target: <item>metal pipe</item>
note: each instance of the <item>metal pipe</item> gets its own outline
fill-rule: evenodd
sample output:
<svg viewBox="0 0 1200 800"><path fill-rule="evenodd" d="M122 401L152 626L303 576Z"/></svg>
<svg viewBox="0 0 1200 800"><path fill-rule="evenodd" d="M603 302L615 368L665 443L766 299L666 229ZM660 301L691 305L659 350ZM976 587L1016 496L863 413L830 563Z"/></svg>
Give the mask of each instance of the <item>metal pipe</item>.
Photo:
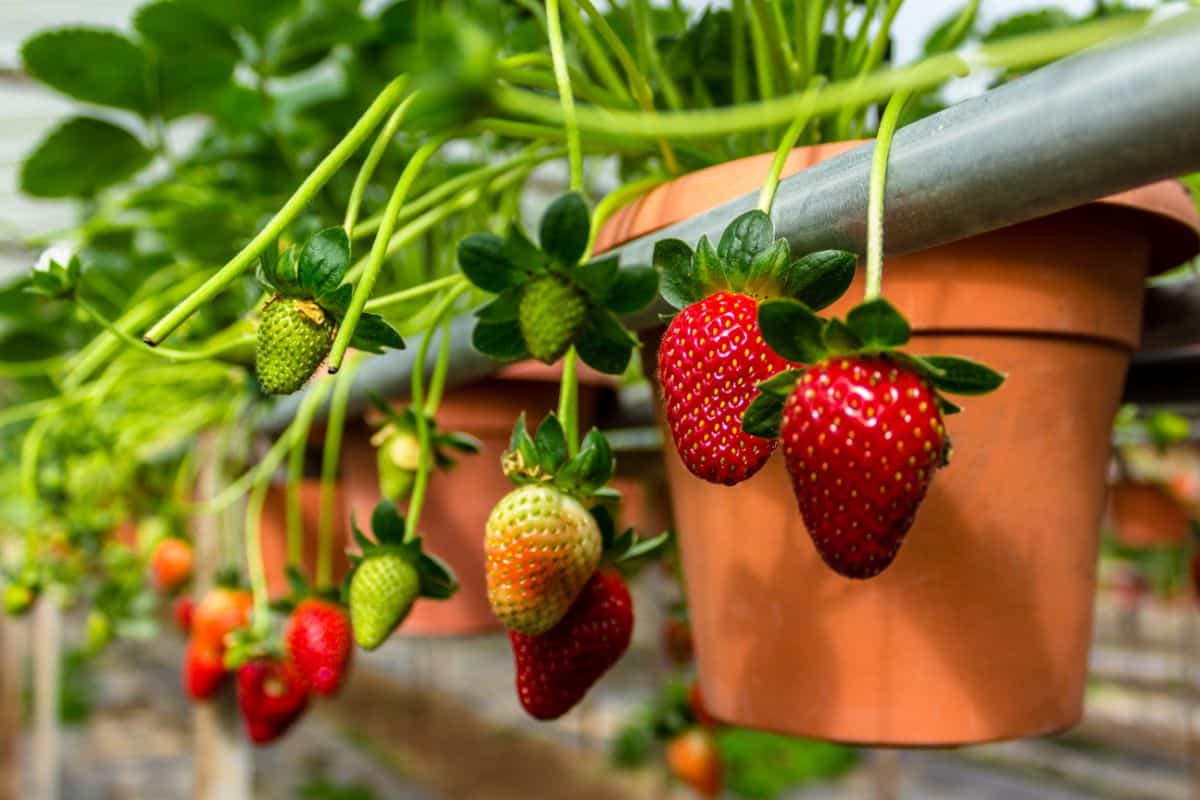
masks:
<svg viewBox="0 0 1200 800"><path fill-rule="evenodd" d="M892 255L915 251L1033 219L1147 183L1200 170L1200 11L1182 13L1118 44L1095 48L1055 63L898 130L892 145L885 204L886 252ZM868 181L873 144L868 143L781 181L772 213L777 232L799 253L831 248L864 251ZM755 193L617 247L622 263L649 263L656 240L673 236L693 243L703 234L715 239L731 219L755 206ZM351 407L360 408L368 387L388 396L405 394L414 364L410 350L372 359L359 371ZM459 386L492 373L500 367L474 352L470 344L471 318L455 319L451 382ZM267 420L267 428L280 428L292 418L298 398L281 401ZM631 327L642 329L657 323L660 307L626 318Z"/></svg>

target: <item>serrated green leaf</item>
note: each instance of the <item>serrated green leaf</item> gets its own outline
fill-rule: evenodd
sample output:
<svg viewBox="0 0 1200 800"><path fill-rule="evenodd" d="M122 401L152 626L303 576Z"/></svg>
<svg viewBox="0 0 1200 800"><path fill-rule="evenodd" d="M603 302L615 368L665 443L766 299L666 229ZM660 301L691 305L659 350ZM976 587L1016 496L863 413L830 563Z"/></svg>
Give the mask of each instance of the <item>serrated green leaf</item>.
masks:
<svg viewBox="0 0 1200 800"><path fill-rule="evenodd" d="M559 197L552 202L541 219L539 231L539 240L542 250L552 259L565 266L572 267L578 263L586 248L590 230L590 220L587 205L581 194L577 192L570 192Z"/></svg>
<svg viewBox="0 0 1200 800"><path fill-rule="evenodd" d="M696 250L693 256L693 269L699 281L704 288L702 297L715 289L729 289L730 283L721 260L706 236L702 236L697 244Z"/></svg>
<svg viewBox="0 0 1200 800"><path fill-rule="evenodd" d="M888 349L902 346L909 341L911 332L908 324L902 314L883 298L878 298L855 307L847 315L847 326L863 341L863 347L870 349Z"/></svg>
<svg viewBox="0 0 1200 800"><path fill-rule="evenodd" d="M530 357L518 321L512 320L503 322L478 322L473 330L472 343L476 350L489 357L502 362L514 361Z"/></svg>
<svg viewBox="0 0 1200 800"><path fill-rule="evenodd" d="M84 117L74 117L55 127L21 165L20 189L29 196L50 198L69 197L87 197L136 173L151 162L152 154L133 134L123 128L103 120Z"/></svg>
<svg viewBox="0 0 1200 800"><path fill-rule="evenodd" d="M526 413L523 410L519 415L514 425L510 435L508 450L515 453L519 449L522 438L528 438L526 417Z"/></svg>
<svg viewBox="0 0 1200 800"><path fill-rule="evenodd" d="M822 337L824 321L799 301L788 299L777 299L764 302L759 306L758 319L764 340L779 355L785 359L797 363L811 364L824 358L827 353Z"/></svg>
<svg viewBox="0 0 1200 800"><path fill-rule="evenodd" d="M591 261L578 267L571 275L573 281L596 301L603 302L608 293L617 279L619 259L615 256L608 256Z"/></svg>
<svg viewBox="0 0 1200 800"><path fill-rule="evenodd" d="M527 432L524 411L518 419L511 436L508 452L519 456L521 467L525 469L532 469L541 463L541 458L539 450L534 440Z"/></svg>
<svg viewBox="0 0 1200 800"><path fill-rule="evenodd" d="M312 235L301 250L297 269L300 286L318 299L323 295L337 289L343 281L350 262L350 240L344 228L338 226L324 229Z"/></svg>
<svg viewBox="0 0 1200 800"><path fill-rule="evenodd" d="M747 409L743 417L742 429L748 434L765 439L774 439L779 437L783 410L786 403L786 397L764 392L759 394Z"/></svg>
<svg viewBox="0 0 1200 800"><path fill-rule="evenodd" d="M163 52L175 54L187 53L199 57L235 62L241 57L240 48L228 29L211 16L189 5L182 0L156 0L138 8L133 20L134 27L143 38Z"/></svg>
<svg viewBox="0 0 1200 800"><path fill-rule="evenodd" d="M229 30L210 16L178 0L158 0L140 8L134 20L135 27L142 36L150 58L151 87L148 93L148 104L167 120L189 113L212 110L220 101L221 95L233 86L232 77L241 56L240 48Z"/></svg>
<svg viewBox="0 0 1200 800"><path fill-rule="evenodd" d="M490 323L508 322L518 320L521 294L521 287L513 287L503 291L490 303L474 312L476 316L481 322Z"/></svg>
<svg viewBox="0 0 1200 800"><path fill-rule="evenodd" d="M961 395L983 395L996 390L1003 384L1005 377L1000 373L978 362L963 358L937 355L923 356L924 360L938 369L941 373L930 378L934 387L940 391Z"/></svg>
<svg viewBox="0 0 1200 800"><path fill-rule="evenodd" d="M378 543L382 545L399 545L403 543L405 532L405 522L394 503L386 499L379 502L373 509L371 523L372 530Z"/></svg>
<svg viewBox="0 0 1200 800"><path fill-rule="evenodd" d="M502 255L515 270L526 275L544 271L548 263L546 255L531 240L519 223L515 221L510 224L502 248Z"/></svg>
<svg viewBox="0 0 1200 800"><path fill-rule="evenodd" d="M745 213L734 219L723 231L718 245L717 254L724 268L726 279L735 290L741 288L751 273L751 268L757 255L771 247L775 241L773 224L767 214L756 209Z"/></svg>
<svg viewBox="0 0 1200 800"><path fill-rule="evenodd" d="M682 309L704 297L704 286L693 266L693 251L686 243L678 239L662 239L655 242L652 260L654 268L662 274L661 295L673 308Z"/></svg>
<svg viewBox="0 0 1200 800"><path fill-rule="evenodd" d="M857 255L846 251L829 250L810 253L794 262L783 271L780 286L785 295L802 302L814 310L823 309L839 299L849 287L853 279L857 262Z"/></svg>
<svg viewBox="0 0 1200 800"><path fill-rule="evenodd" d="M790 395L796 383L803 374L804 370L800 369L788 369L758 384L757 388L760 393L767 393L785 399Z"/></svg>
<svg viewBox="0 0 1200 800"><path fill-rule="evenodd" d="M507 289L519 286L523 282L524 274L513 267L504 254L504 240L494 234L478 233L467 237L460 242L457 251L458 262L465 276L476 286L487 291L499 294Z"/></svg>
<svg viewBox="0 0 1200 800"><path fill-rule="evenodd" d="M563 429L556 415L550 412L541 422L535 434L534 441L537 451L539 464L547 473L554 474L560 468L567 458L567 445Z"/></svg>
<svg viewBox="0 0 1200 800"><path fill-rule="evenodd" d="M654 268L644 265L632 265L620 268L615 280L603 301L603 305L611 311L622 314L640 311L650 304L658 293L659 285L659 274Z"/></svg>
<svg viewBox="0 0 1200 800"><path fill-rule="evenodd" d="M822 334L822 340L829 351L835 353L846 353L853 352L862 347L862 341L848 326L839 319L829 319Z"/></svg>
<svg viewBox="0 0 1200 800"><path fill-rule="evenodd" d="M631 358L633 349L638 343L636 337L624 328L610 312L602 308L592 307L589 311L588 319L575 344L579 356L586 364L599 371L608 374L620 375L625 371Z"/></svg>
<svg viewBox="0 0 1200 800"><path fill-rule="evenodd" d="M144 54L136 43L114 31L88 28L62 28L37 34L25 41L21 50L25 71L34 78L65 94L85 102L142 112L146 106L146 67ZM107 154L104 149L96 148L92 154Z"/></svg>
<svg viewBox="0 0 1200 800"><path fill-rule="evenodd" d="M786 240L778 239L770 246L754 255L744 286L747 291L769 295L774 295L779 291L780 277L786 274L789 262L790 248Z"/></svg>
<svg viewBox="0 0 1200 800"><path fill-rule="evenodd" d="M405 343L399 332L388 323L379 315L367 313L362 313L350 341L351 347L368 352L381 353L385 348L398 349L404 349Z"/></svg>

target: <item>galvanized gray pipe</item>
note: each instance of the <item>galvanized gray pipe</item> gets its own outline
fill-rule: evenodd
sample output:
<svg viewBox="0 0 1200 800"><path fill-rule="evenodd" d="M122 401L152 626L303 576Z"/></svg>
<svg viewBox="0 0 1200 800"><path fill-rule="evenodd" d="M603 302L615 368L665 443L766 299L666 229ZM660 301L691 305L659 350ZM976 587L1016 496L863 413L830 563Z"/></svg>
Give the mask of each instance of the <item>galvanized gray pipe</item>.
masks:
<svg viewBox="0 0 1200 800"><path fill-rule="evenodd" d="M1200 10L1178 15L1121 44L1097 48L1063 60L899 130L892 143L885 204L886 253L899 254L931 247L1067 209L1109 194L1200 169ZM789 239L795 253L831 248L865 251L868 182L873 144L866 144L781 181L772 213L778 234ZM756 195L749 195L617 248L623 263L649 263L656 239L674 236L693 243L703 234L715 239L731 219L755 206ZM372 358L359 371L351 397L352 408L362 408L368 389L387 395L405 395L414 365L413 350ZM472 350L470 343L471 318L455 319L450 384L459 386L490 374L500 367ZM298 397L281 400L265 423L270 430L284 427L294 415ZM627 318L634 328L655 324L658 308Z"/></svg>

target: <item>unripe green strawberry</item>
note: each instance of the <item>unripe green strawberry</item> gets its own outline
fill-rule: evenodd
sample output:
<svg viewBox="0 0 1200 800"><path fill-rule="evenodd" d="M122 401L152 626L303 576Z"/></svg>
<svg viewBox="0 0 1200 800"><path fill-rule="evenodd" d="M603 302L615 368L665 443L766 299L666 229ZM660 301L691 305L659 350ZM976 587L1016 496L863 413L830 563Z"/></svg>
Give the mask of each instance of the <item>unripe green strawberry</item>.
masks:
<svg viewBox="0 0 1200 800"><path fill-rule="evenodd" d="M594 517L575 499L555 487L527 485L518 488L503 498L492 511L486 524L485 549L488 596L494 613L507 627L520 633L536 635L546 632L561 620L598 566L602 549L602 537Z"/></svg>
<svg viewBox="0 0 1200 800"><path fill-rule="evenodd" d="M381 492L383 496L397 502L408 496L413 484L420 461L420 446L418 437L412 432L398 430L392 427L381 430L379 434L385 434L377 444L377 465Z"/></svg>
<svg viewBox="0 0 1200 800"><path fill-rule="evenodd" d="M420 579L417 569L410 561L395 553L383 553L366 557L355 569L350 581L348 599L354 637L359 646L369 650L377 649L408 614L420 591Z"/></svg>
<svg viewBox="0 0 1200 800"><path fill-rule="evenodd" d="M275 296L263 310L257 334L256 351L256 370L261 388L268 394L289 394L300 390L329 353L334 337L334 324L323 308L314 301Z"/></svg>
<svg viewBox="0 0 1200 800"><path fill-rule="evenodd" d="M531 355L538 360L551 365L562 357L581 329L587 314L587 303L585 294L563 277L553 274L547 274L529 281L522 289L518 312L518 319L523 338Z"/></svg>
<svg viewBox="0 0 1200 800"><path fill-rule="evenodd" d="M27 612L32 605L36 595L34 591L26 585L13 583L6 586L3 595L4 610L11 616L20 616Z"/></svg>

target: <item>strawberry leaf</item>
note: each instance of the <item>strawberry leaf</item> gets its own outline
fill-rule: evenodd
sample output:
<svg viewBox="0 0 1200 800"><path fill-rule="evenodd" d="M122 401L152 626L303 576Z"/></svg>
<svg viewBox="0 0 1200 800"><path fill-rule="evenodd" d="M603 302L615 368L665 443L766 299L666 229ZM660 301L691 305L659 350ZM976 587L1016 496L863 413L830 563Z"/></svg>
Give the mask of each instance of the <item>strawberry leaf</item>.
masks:
<svg viewBox="0 0 1200 800"><path fill-rule="evenodd" d="M448 599L456 593L459 587L459 583L453 569L445 562L433 554L422 551L416 564L420 581L420 595L432 599Z"/></svg>
<svg viewBox="0 0 1200 800"><path fill-rule="evenodd" d="M336 290L344 278L350 262L350 243L346 231L340 227L330 227L313 234L300 252L298 267L299 286L316 298Z"/></svg>
<svg viewBox="0 0 1200 800"><path fill-rule="evenodd" d="M639 539L633 536L630 546L620 555L618 561L627 562L644 557L662 549L671 539L672 533L667 531L648 539Z"/></svg>
<svg viewBox="0 0 1200 800"><path fill-rule="evenodd" d="M863 347L872 350L885 350L903 345L908 342L911 332L908 324L900 312L882 297L859 305L852 309L847 316L847 326L863 341Z"/></svg>
<svg viewBox="0 0 1200 800"><path fill-rule="evenodd" d="M822 334L822 340L828 350L834 353L847 353L856 351L862 347L862 340L844 323L840 319L833 318L828 321Z"/></svg>
<svg viewBox="0 0 1200 800"><path fill-rule="evenodd" d="M752 293L764 296L772 296L779 293L780 277L786 275L790 251L790 247L785 239L777 239L772 245L755 255L749 269L749 273L746 277L745 288Z"/></svg>
<svg viewBox="0 0 1200 800"><path fill-rule="evenodd" d="M786 403L786 396L782 396L768 392L761 392L748 408L743 416L742 428L748 434L765 439L774 439L779 437L783 410Z"/></svg>
<svg viewBox="0 0 1200 800"><path fill-rule="evenodd" d="M644 265L634 265L621 268L603 301L603 306L616 313L632 313L643 309L652 302L659 289L659 274L654 268Z"/></svg>
<svg viewBox="0 0 1200 800"><path fill-rule="evenodd" d="M939 370L940 374L932 376L930 380L939 391L962 395L980 395L990 393L1001 386L1005 378L1002 374L978 362L962 358L946 356L925 356L923 360Z"/></svg>
<svg viewBox="0 0 1200 800"><path fill-rule="evenodd" d="M718 245L717 255L724 267L727 280L736 290L744 285L751 273L755 258L758 254L771 248L775 241L773 224L766 213L757 209L745 213L736 218L724 229Z"/></svg>
<svg viewBox="0 0 1200 800"><path fill-rule="evenodd" d="M382 500L375 507L372 514L372 530L379 544L398 546L404 543L405 523L395 504L389 500Z"/></svg>
<svg viewBox="0 0 1200 800"><path fill-rule="evenodd" d="M503 291L490 303L477 310L474 315L482 322L493 323L513 321L518 319L521 293L520 287L513 287Z"/></svg>
<svg viewBox="0 0 1200 800"><path fill-rule="evenodd" d="M783 271L780 277L781 290L786 296L799 300L813 310L823 309L841 297L849 287L853 279L857 261L857 255L845 251L827 250L811 253L794 262Z"/></svg>
<svg viewBox="0 0 1200 800"><path fill-rule="evenodd" d="M523 274L531 274L545 271L548 262L546 256L529 238L519 223L513 222L509 228L501 249L502 254L512 268Z"/></svg>
<svg viewBox="0 0 1200 800"><path fill-rule="evenodd" d="M521 284L524 278L524 273L512 265L504 253L505 243L499 236L487 233L476 233L468 236L459 243L457 250L457 258L463 274L477 287L498 294Z"/></svg>
<svg viewBox="0 0 1200 800"><path fill-rule="evenodd" d="M638 340L618 322L610 311L592 306L589 310L588 318L582 331L576 342L577 352L581 359L592 368L604 373L618 375L623 373L629 364L633 348L638 345Z"/></svg>
<svg viewBox="0 0 1200 800"><path fill-rule="evenodd" d="M662 275L661 295L673 308L682 309L704 297L704 283L694 269L692 249L680 239L662 239L655 243L652 260L653 265Z"/></svg>
<svg viewBox="0 0 1200 800"><path fill-rule="evenodd" d="M379 315L363 312L356 326L350 342L350 346L366 352L381 353L385 348L400 349L405 348L405 342L399 333Z"/></svg>
<svg viewBox="0 0 1200 800"><path fill-rule="evenodd" d="M365 553L375 546L373 542L367 537L357 524L353 511L351 517L351 526L353 538L355 542L362 552Z"/></svg>
<svg viewBox="0 0 1200 800"><path fill-rule="evenodd" d="M943 416L947 416L959 413L963 410L959 406L939 395L938 394L937 400L940 410Z"/></svg>
<svg viewBox="0 0 1200 800"><path fill-rule="evenodd" d="M558 478L562 485L584 495L590 495L603 486L611 479L614 468L614 461L608 439L594 427L586 436L577 454L569 460L560 472Z"/></svg>
<svg viewBox="0 0 1200 800"><path fill-rule="evenodd" d="M535 444L537 449L539 465L547 472L553 475L565 461L567 457L567 446L565 436L561 425L555 413L550 413L542 421L535 434Z"/></svg>
<svg viewBox="0 0 1200 800"><path fill-rule="evenodd" d="M773 395L785 399L790 395L796 383L803 374L803 369L791 369L782 372L765 381L759 383L757 387L759 392Z"/></svg>
<svg viewBox="0 0 1200 800"><path fill-rule="evenodd" d="M704 288L700 296L704 297L711 291L715 289L725 289L729 287L729 280L726 275L724 266L718 254L713 248L707 236L702 236L698 243L693 259L693 268Z"/></svg>
<svg viewBox="0 0 1200 800"><path fill-rule="evenodd" d="M578 267L571 276L575 283L594 299L600 302L604 299L617 279L619 258L613 255L605 258L596 259Z"/></svg>
<svg viewBox="0 0 1200 800"><path fill-rule="evenodd" d="M798 301L789 299L778 299L762 303L759 308L758 318L764 339L775 352L787 360L800 363L814 363L828 355L822 337L824 322L806 306Z"/></svg>
<svg viewBox="0 0 1200 800"><path fill-rule="evenodd" d="M530 356L519 325L516 319L502 322L480 322L476 324L472 336L472 345L481 353L496 360L504 362L519 360Z"/></svg>
<svg viewBox="0 0 1200 800"><path fill-rule="evenodd" d="M450 432L439 435L438 442L443 445L459 452L471 454L478 454L482 449L482 442L475 437L465 433L459 432Z"/></svg>
<svg viewBox="0 0 1200 800"><path fill-rule="evenodd" d="M602 543L602 551L608 551L612 546L613 541L616 537L616 527L610 509L603 505L596 505L589 509L589 511L595 520L600 531Z"/></svg>
<svg viewBox="0 0 1200 800"><path fill-rule="evenodd" d="M579 192L570 192L559 197L550 204L541 220L539 231L539 240L543 251L555 261L564 266L571 267L576 265L586 249L590 231L590 223L587 205Z"/></svg>
<svg viewBox="0 0 1200 800"><path fill-rule="evenodd" d="M289 248L281 254L275 266L275 287L285 294L294 293L299 287L298 271L294 246Z"/></svg>

